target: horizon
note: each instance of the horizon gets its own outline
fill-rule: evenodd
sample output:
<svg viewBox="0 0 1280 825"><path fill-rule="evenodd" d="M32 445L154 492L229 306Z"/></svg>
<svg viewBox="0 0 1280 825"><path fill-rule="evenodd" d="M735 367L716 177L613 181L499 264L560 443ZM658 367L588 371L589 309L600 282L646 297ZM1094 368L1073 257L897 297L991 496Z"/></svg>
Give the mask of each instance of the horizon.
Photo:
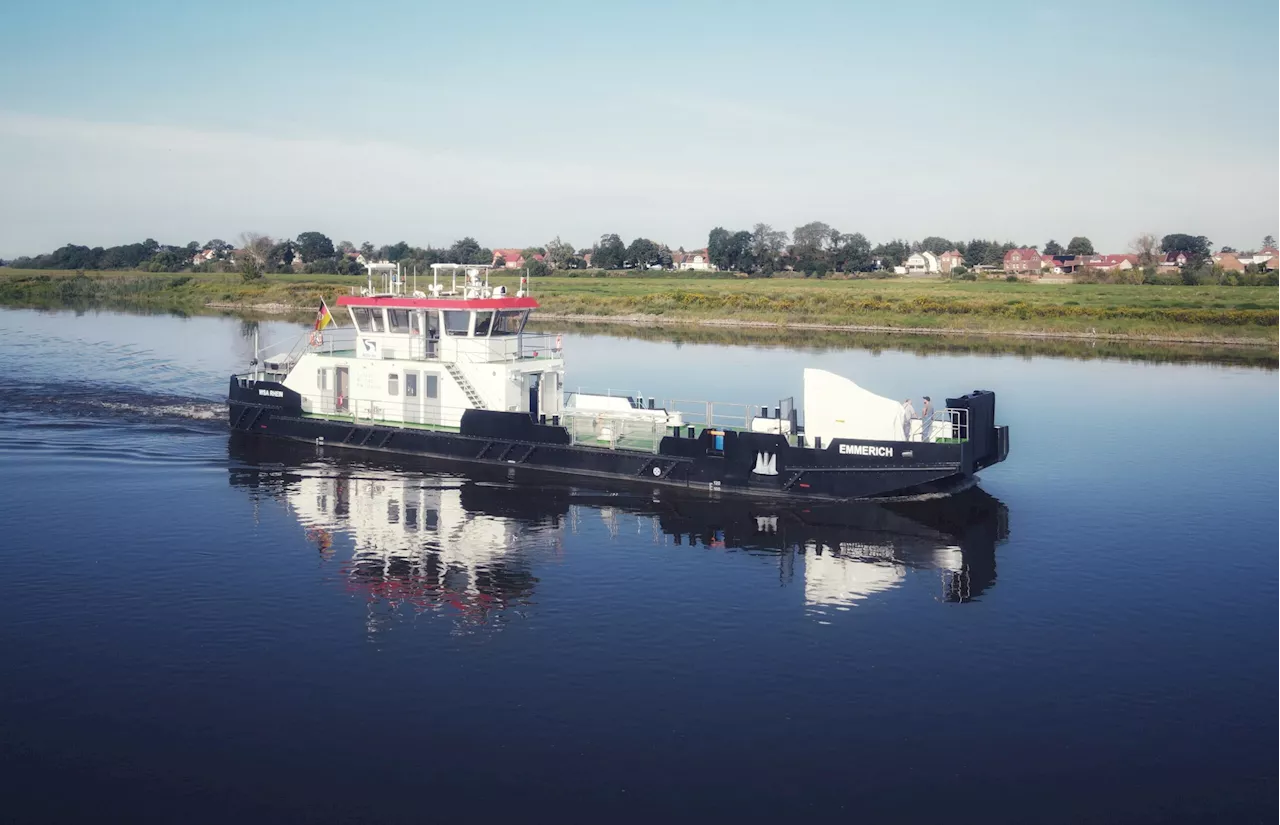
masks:
<svg viewBox="0 0 1280 825"><path fill-rule="evenodd" d="M1280 228L1279 90L1273 50L1239 46L1252 31L1277 28L1277 7L1252 0L1221 8L1149 2L1026 5L998 0L960 9L940 2L890 9L808 1L778 10L731 10L719 2L596 5L570 0L542 8L366 5L357 22L339 5L320 1L299 15L283 4L220 3L175 9L157 2L91 4L83 0L7 9L0 18L11 38L0 58L0 171L12 196L0 203L0 259L35 256L69 244L110 247L151 238L175 246L254 231L284 239L317 230L338 241L442 247L468 235L490 248L543 246L556 236L582 249L609 232L687 249L704 249L711 228L747 229L759 222L787 231L816 220L877 243L939 236L958 242L977 238L1037 247L1084 235L1100 253L1122 253L1139 233L1206 235L1216 248L1254 249Z"/></svg>

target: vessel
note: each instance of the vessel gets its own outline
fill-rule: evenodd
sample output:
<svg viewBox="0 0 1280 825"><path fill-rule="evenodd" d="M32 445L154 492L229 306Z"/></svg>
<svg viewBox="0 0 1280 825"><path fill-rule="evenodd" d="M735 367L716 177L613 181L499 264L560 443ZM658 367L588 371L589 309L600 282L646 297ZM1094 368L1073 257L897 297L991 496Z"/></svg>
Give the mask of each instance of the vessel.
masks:
<svg viewBox="0 0 1280 825"><path fill-rule="evenodd" d="M764 405L656 398L644 394L566 390L563 337L526 331L529 316L539 307L523 277L515 294L490 283L489 266L434 264L423 290L397 264L369 263L367 284L338 299L338 310L350 323L329 331L330 310L322 301L314 332L286 346L258 350L248 371L230 376L229 423L234 431L346 449L427 456L472 464L535 469L581 477L756 497L840 500L904 496L950 491L965 486L978 471L1006 459L1009 447L1008 427L995 424L995 392L980 389L947 399L944 407L926 418L908 416L902 403L874 394L848 379L823 370L804 369L803 405L788 397Z"/></svg>

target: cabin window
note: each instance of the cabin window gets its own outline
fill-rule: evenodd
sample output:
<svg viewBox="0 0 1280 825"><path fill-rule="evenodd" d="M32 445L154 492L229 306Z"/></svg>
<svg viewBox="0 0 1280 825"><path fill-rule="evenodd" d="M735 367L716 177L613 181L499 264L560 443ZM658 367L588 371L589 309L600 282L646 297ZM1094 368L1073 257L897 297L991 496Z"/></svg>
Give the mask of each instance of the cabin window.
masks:
<svg viewBox="0 0 1280 825"><path fill-rule="evenodd" d="M438 397L438 376L433 374L428 374L424 376L425 378L425 397L433 399Z"/></svg>
<svg viewBox="0 0 1280 825"><path fill-rule="evenodd" d="M446 310L443 312L445 330L448 335L459 336L465 336L468 334L470 325L470 312L459 310Z"/></svg>
<svg viewBox="0 0 1280 825"><path fill-rule="evenodd" d="M476 312L475 331L476 337L487 337L491 327L494 313L491 311Z"/></svg>
<svg viewBox="0 0 1280 825"><path fill-rule="evenodd" d="M327 389L327 378L325 369L317 369L317 378L316 385L318 389L322 391Z"/></svg>
<svg viewBox="0 0 1280 825"><path fill-rule="evenodd" d="M418 388L418 377L416 373L406 373L404 377L405 397L416 397Z"/></svg>
<svg viewBox="0 0 1280 825"><path fill-rule="evenodd" d="M527 311L521 310L503 310L498 312L492 331L492 336L516 335L521 332L527 315Z"/></svg>
<svg viewBox="0 0 1280 825"><path fill-rule="evenodd" d="M371 325L371 331L377 333L385 332L385 325L381 308L373 308L370 313Z"/></svg>
<svg viewBox="0 0 1280 825"><path fill-rule="evenodd" d="M406 309L388 309L389 328L392 333L403 333L409 331L409 325L410 311Z"/></svg>
<svg viewBox="0 0 1280 825"><path fill-rule="evenodd" d="M368 332L372 330L370 318L371 314L369 309L364 307L354 307L351 309L353 320L357 328L361 332Z"/></svg>
<svg viewBox="0 0 1280 825"><path fill-rule="evenodd" d="M397 396L399 393L399 375L395 373L391 373L388 377L388 394L391 396Z"/></svg>

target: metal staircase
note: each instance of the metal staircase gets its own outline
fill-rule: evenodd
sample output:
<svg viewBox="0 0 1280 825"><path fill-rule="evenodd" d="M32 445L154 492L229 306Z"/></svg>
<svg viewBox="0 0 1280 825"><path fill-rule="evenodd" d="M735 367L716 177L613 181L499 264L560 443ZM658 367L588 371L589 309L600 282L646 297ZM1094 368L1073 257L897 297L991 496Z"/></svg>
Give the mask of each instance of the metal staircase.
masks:
<svg viewBox="0 0 1280 825"><path fill-rule="evenodd" d="M463 390L473 407L477 409L487 409L480 395L461 370L455 363L450 362L446 362L445 365L448 372L455 381Z"/></svg>

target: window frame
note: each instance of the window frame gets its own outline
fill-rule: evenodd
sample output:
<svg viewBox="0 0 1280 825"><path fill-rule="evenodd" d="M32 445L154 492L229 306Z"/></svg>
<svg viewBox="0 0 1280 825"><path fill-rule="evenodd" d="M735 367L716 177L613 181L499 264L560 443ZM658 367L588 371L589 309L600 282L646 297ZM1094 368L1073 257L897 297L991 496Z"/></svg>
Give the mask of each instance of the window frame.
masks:
<svg viewBox="0 0 1280 825"><path fill-rule="evenodd" d="M351 308L353 322L359 332L364 333L372 332L371 313L371 307L356 306Z"/></svg>
<svg viewBox="0 0 1280 825"><path fill-rule="evenodd" d="M410 317L417 314L406 308L387 308L387 315L388 331L392 333L401 334L410 332ZM397 319L401 319L405 322L402 324L397 323Z"/></svg>
<svg viewBox="0 0 1280 825"><path fill-rule="evenodd" d="M468 337L472 329L472 312L469 310L442 310L442 325L446 335L458 337ZM465 318L461 327L457 329L451 327L451 321L455 321L459 320L458 316Z"/></svg>

